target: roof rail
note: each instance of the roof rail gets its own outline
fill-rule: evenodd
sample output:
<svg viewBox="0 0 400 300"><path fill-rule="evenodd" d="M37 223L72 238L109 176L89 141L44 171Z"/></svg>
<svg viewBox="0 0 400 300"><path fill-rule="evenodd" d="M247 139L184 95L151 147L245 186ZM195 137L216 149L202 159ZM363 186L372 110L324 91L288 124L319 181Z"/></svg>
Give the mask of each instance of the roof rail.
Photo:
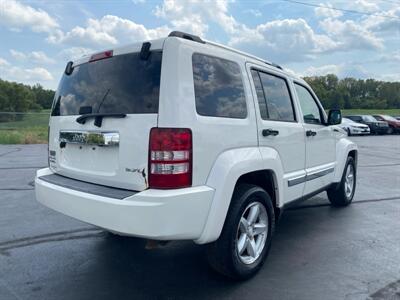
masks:
<svg viewBox="0 0 400 300"><path fill-rule="evenodd" d="M283 70L283 68L279 65L268 61L258 57L242 51L217 43L206 40L205 42L208 44L221 48L231 51L238 54L243 55L269 65L278 69Z"/></svg>
<svg viewBox="0 0 400 300"><path fill-rule="evenodd" d="M278 64L267 61L253 55L228 47L224 45L208 41L203 40L198 36L186 33L179 31L173 31L167 36L170 37L176 37L185 39L204 44L206 43L215 46L243 55L258 60L278 69L283 70L283 68L279 65Z"/></svg>
<svg viewBox="0 0 400 300"><path fill-rule="evenodd" d="M275 63L266 63L281 70L283 70L283 68L279 65Z"/></svg>
<svg viewBox="0 0 400 300"><path fill-rule="evenodd" d="M185 39L205 44L205 41L204 41L198 36L182 32L178 31L173 31L167 36L170 37L176 37Z"/></svg>

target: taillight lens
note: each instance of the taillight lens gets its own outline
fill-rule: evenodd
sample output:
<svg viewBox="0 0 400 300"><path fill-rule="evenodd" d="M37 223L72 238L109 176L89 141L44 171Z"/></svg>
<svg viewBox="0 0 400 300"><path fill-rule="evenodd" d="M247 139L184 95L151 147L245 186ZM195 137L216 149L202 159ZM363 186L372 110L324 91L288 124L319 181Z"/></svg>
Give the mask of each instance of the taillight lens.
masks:
<svg viewBox="0 0 400 300"><path fill-rule="evenodd" d="M150 188L163 189L170 189L188 187L192 185L192 134L190 129L178 128L152 128L150 132L149 153L149 184Z"/></svg>

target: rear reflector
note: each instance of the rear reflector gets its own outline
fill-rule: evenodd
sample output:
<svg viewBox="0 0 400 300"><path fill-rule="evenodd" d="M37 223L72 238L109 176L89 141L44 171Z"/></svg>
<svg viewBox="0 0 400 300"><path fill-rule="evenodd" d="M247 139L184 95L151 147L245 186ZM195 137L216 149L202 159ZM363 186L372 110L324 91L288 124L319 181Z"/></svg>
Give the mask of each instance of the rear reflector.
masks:
<svg viewBox="0 0 400 300"><path fill-rule="evenodd" d="M188 187L192 185L192 134L190 129L174 128L152 128L150 133L149 152L149 184L150 188L163 189L170 189Z"/></svg>
<svg viewBox="0 0 400 300"><path fill-rule="evenodd" d="M108 50L110 51L107 51L99 53L92 55L89 61L90 62L91 62L112 57L113 55L113 50Z"/></svg>

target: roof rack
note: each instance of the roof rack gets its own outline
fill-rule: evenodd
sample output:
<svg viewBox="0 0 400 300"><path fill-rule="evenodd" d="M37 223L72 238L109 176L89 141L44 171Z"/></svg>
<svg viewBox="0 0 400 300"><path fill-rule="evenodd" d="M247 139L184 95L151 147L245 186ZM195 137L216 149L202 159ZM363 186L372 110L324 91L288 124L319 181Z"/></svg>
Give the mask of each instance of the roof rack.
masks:
<svg viewBox="0 0 400 300"><path fill-rule="evenodd" d="M253 55L237 50L227 46L209 41L202 40L199 36L194 35L186 33L179 31L173 31L167 36L172 37L176 37L185 39L204 44L209 44L215 46L246 56L257 60L269 65L278 69L283 70L283 68L279 65L278 64L267 61Z"/></svg>
<svg viewBox="0 0 400 300"><path fill-rule="evenodd" d="M172 37L176 37L185 39L205 44L205 41L204 41L198 36L182 32L178 31L173 31L167 36Z"/></svg>
<svg viewBox="0 0 400 300"><path fill-rule="evenodd" d="M277 68L281 70L283 70L283 68L279 65L278 64L267 61L261 58L250 54L224 45L206 40L205 42L208 44L222 48L233 52L239 54L246 56L250 58L254 59L271 66Z"/></svg>

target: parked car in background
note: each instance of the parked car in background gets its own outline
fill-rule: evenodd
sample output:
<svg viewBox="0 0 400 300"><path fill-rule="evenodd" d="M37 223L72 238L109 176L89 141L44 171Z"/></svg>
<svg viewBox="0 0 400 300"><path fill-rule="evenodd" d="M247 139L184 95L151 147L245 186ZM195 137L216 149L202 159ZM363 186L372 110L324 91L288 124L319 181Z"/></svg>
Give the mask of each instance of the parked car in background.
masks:
<svg viewBox="0 0 400 300"><path fill-rule="evenodd" d="M358 123L350 119L346 118L342 118L342 122L339 126L347 132L348 136L355 135L361 135L370 134L370 129L368 125L360 123Z"/></svg>
<svg viewBox="0 0 400 300"><path fill-rule="evenodd" d="M368 125L370 129L370 133L373 134L387 134L389 127L388 123L384 121L379 121L372 116L370 115L351 115L345 117L359 123L360 123Z"/></svg>
<svg viewBox="0 0 400 300"><path fill-rule="evenodd" d="M400 120L400 116L394 116L395 119Z"/></svg>
<svg viewBox="0 0 400 300"><path fill-rule="evenodd" d="M388 134L399 133L400 133L400 120L398 120L395 118L388 115L374 115L374 118L378 120L379 121L383 121L387 122L389 126L388 133Z"/></svg>

